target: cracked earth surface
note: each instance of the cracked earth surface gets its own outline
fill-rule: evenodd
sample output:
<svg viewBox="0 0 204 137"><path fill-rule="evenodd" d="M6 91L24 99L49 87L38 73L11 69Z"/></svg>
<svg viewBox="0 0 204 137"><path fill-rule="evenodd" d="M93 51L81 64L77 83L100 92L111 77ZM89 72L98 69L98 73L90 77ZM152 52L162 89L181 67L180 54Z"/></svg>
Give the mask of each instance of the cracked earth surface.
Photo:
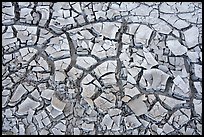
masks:
<svg viewBox="0 0 204 137"><path fill-rule="evenodd" d="M2 134L37 135L80 135L165 135L202 135L202 55L202 2L196 2L102 2L9 2L2 2Z"/></svg>

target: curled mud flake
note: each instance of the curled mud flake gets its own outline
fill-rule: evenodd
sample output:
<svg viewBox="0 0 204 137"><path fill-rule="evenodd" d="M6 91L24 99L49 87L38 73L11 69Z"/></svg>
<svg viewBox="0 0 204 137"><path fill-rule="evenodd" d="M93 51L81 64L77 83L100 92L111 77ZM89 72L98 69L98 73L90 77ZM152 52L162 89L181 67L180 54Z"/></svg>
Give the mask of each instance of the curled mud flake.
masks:
<svg viewBox="0 0 204 137"><path fill-rule="evenodd" d="M187 52L187 48L180 44L179 41L175 40L169 40L168 42L167 40L167 45L168 47L172 52L175 56L182 55L186 53Z"/></svg>
<svg viewBox="0 0 204 137"><path fill-rule="evenodd" d="M136 98L127 103L127 104L135 114L135 115L139 116L140 115L147 113L147 106L141 98L141 97L137 98Z"/></svg>

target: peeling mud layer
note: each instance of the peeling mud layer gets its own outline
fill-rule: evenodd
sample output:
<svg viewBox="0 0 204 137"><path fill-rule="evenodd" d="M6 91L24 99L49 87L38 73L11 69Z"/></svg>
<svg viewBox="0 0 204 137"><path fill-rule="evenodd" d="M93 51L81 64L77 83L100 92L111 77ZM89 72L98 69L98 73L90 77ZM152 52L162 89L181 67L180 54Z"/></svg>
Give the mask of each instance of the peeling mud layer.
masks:
<svg viewBox="0 0 204 137"><path fill-rule="evenodd" d="M2 2L2 134L29 135L202 135L202 37L202 2L196 2L72 2Z"/></svg>

